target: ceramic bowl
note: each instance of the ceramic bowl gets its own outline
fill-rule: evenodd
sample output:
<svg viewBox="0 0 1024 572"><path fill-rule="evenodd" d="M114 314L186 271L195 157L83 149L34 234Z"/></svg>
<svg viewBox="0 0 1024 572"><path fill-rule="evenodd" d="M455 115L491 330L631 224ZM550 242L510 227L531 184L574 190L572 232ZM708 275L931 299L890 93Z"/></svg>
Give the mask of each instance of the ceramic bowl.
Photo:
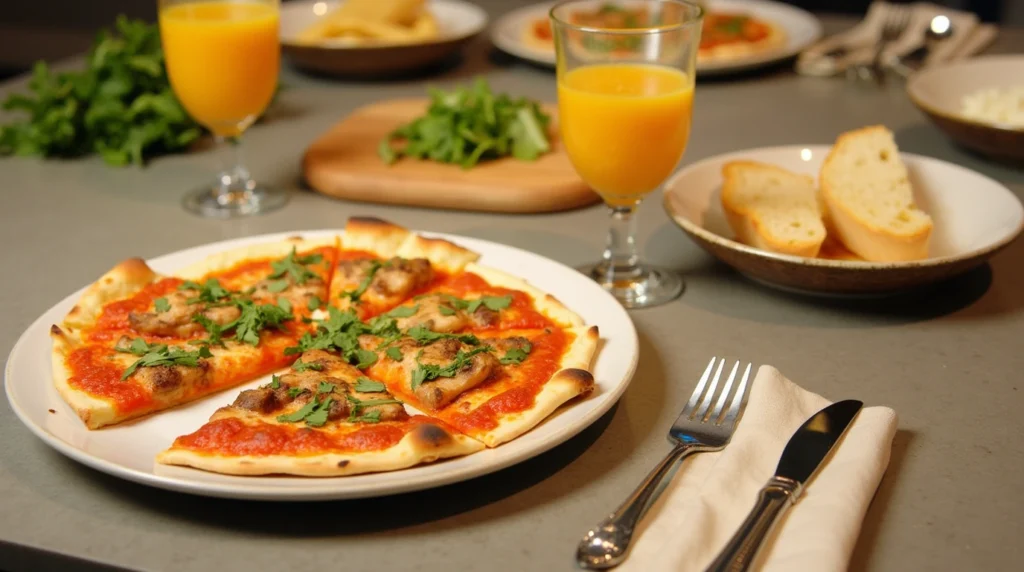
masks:
<svg viewBox="0 0 1024 572"><path fill-rule="evenodd" d="M439 36L428 41L413 43L391 43L356 44L346 40L330 41L315 45L301 44L296 39L301 31L338 6L338 1L322 1L301 0L282 4L280 34L283 53L297 68L326 75L355 78L381 78L409 73L438 64L453 56L466 44L486 28L488 20L485 11L470 2L459 0L430 0L429 7L438 22Z"/></svg>
<svg viewBox="0 0 1024 572"><path fill-rule="evenodd" d="M993 158L1024 165L1024 127L1014 127L965 117L962 111L964 97L982 90L991 88L1002 89L1024 86L1024 55L992 55L929 68L913 75L907 83L907 92L911 100L944 132L957 143Z"/></svg>
<svg viewBox="0 0 1024 572"><path fill-rule="evenodd" d="M729 161L743 159L774 164L794 172L816 176L830 146L788 146L755 149L722 155L701 161L682 170L666 182L664 207L673 220L699 245L718 259L753 279L784 290L821 295L856 296L892 294L948 278L974 268L1011 242L1024 228L1024 207L1010 190L993 179L954 164L923 156L900 153L908 169L917 204L932 216L934 224L928 259L910 262L867 262L836 248L834 258L808 258L779 254L754 248L737 242L721 208L722 165Z"/></svg>

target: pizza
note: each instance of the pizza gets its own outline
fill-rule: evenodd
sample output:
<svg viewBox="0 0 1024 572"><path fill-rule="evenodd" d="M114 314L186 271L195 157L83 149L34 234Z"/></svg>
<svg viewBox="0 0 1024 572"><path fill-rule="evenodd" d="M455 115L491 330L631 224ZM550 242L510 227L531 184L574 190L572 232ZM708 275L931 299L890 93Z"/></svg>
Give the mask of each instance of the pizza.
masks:
<svg viewBox="0 0 1024 572"><path fill-rule="evenodd" d="M718 62L743 58L777 49L786 43L786 32L775 23L747 13L711 11L705 10L697 59L698 63ZM607 3L590 10L580 10L570 15L570 22L574 25L608 29L624 29L658 25L645 6L629 7ZM550 20L545 17L529 20L522 28L520 39L527 46L535 50L554 52L554 39ZM625 36L621 38L587 38L591 43L585 47L607 51L634 51L638 45L637 37Z"/></svg>
<svg viewBox="0 0 1024 572"><path fill-rule="evenodd" d="M568 402L592 392L595 382L589 368L598 343L598 331L557 300L518 277L477 263L480 255L449 241L423 236L382 220L353 217L337 237L300 237L218 253L171 275L160 275L139 258L123 261L89 287L61 323L52 326L54 379L58 392L89 428L96 430L199 399L219 399L221 391L264 378L265 384L241 392L200 427L186 428L155 461L234 475L338 476L401 469L499 446L529 431Z"/></svg>

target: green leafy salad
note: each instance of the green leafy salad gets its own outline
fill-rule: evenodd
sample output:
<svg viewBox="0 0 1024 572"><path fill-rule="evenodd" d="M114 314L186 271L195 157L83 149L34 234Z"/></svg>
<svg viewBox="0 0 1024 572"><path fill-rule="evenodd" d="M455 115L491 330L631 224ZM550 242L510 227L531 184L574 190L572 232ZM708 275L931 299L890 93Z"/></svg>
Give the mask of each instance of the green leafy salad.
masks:
<svg viewBox="0 0 1024 572"><path fill-rule="evenodd" d="M60 73L52 72L43 61L36 62L29 86L30 94L12 94L3 104L4 109L28 114L23 120L0 127L0 154L33 155L48 157L74 157L97 152L110 165L142 164L146 158L159 154L182 151L203 134L203 129L188 116L173 94L167 75L157 26L123 17L118 18L113 32L102 31L89 51L85 70Z"/></svg>
<svg viewBox="0 0 1024 572"><path fill-rule="evenodd" d="M549 117L537 102L524 98L513 98L506 94L494 94L485 80L479 77L471 87L461 87L452 91L430 90L430 104L425 114L398 128L379 143L378 154L389 165L404 157L456 164L468 169L482 161L511 156L519 160L531 161L550 150L548 134Z"/></svg>

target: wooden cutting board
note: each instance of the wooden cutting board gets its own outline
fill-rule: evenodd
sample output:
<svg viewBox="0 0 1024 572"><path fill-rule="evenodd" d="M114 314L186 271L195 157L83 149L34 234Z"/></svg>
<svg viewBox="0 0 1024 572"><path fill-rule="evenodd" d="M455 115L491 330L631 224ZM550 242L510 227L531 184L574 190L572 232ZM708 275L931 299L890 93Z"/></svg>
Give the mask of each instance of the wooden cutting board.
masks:
<svg viewBox="0 0 1024 572"><path fill-rule="evenodd" d="M484 162L466 171L459 166L405 158L392 165L385 164L376 153L380 141L397 127L424 113L428 104L427 99L405 99L380 102L358 109L311 144L303 157L303 174L308 185L318 192L348 200L464 210L516 213L546 212L570 209L598 202L599 198L576 174L560 142L553 136L552 151L531 162L506 158ZM545 108L554 117L553 109Z"/></svg>

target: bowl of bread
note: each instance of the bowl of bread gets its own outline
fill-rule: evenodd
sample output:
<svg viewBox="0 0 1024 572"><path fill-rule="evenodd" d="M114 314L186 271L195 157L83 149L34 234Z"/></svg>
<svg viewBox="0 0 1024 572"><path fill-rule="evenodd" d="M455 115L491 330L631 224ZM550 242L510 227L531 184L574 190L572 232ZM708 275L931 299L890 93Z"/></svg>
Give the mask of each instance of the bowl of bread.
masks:
<svg viewBox="0 0 1024 572"><path fill-rule="evenodd" d="M487 15L481 8L464 0L344 0L322 1L300 0L282 4L280 34L283 54L298 68L317 73L344 77L377 78L409 73L440 64L458 53L462 47L487 27Z"/></svg>
<svg viewBox="0 0 1024 572"><path fill-rule="evenodd" d="M965 168L932 158L900 152L890 131L882 126L872 126L841 134L833 145L771 147L726 154L703 160L680 171L665 184L664 205L670 216L696 243L718 259L751 278L771 286L802 293L845 296L888 295L945 279L976 267L1014 240L1024 227L1024 208L1013 192L995 180Z"/></svg>

